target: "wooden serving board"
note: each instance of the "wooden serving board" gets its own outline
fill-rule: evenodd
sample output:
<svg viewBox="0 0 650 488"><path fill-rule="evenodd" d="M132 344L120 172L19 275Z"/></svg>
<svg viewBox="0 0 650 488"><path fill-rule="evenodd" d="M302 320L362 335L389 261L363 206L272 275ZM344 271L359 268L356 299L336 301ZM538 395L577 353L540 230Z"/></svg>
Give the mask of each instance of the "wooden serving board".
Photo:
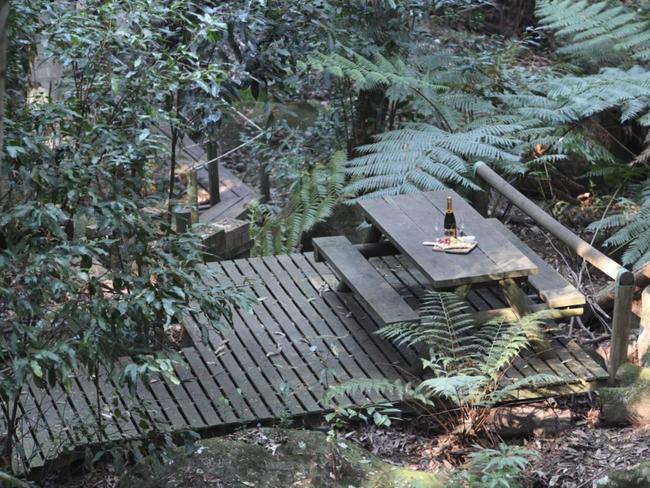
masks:
<svg viewBox="0 0 650 488"><path fill-rule="evenodd" d="M477 245L477 243L474 243L471 247L463 249L449 249L445 250L436 248L435 247L431 247L432 251L437 252L449 253L454 254L467 254L473 250Z"/></svg>

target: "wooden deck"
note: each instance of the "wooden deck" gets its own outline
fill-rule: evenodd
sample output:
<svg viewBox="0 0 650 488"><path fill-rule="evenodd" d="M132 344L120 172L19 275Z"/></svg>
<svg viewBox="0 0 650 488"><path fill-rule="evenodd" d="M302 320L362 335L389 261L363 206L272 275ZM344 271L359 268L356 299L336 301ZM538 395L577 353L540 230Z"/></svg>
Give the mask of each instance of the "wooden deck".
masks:
<svg viewBox="0 0 650 488"><path fill-rule="evenodd" d="M219 282L241 284L250 279L250 288L260 300L251 313L237 311L231 323L221 332L211 331L207 346L201 343L195 320L203 319L190 317L185 325L194 344L179 351L187 365L177 364L176 371L182 383L177 385L160 377L140 386L133 398L111 377L102 378L98 392L88 378L75 377L68 393L59 388L43 390L33 386L25 391L21 406L24 416L21 423L24 466L28 469L38 467L66 452L99 442L101 430L111 441L140 438L148 432L145 423L156 423L161 429L174 432L189 429L208 434L236 426L323 413L328 407L321 400L327 386L354 378L413 378L418 375L418 360L411 348L400 349L373 334L379 327L352 293L333 291L338 281L327 264L314 262L312 253L212 262L219 273ZM505 382L536 373L552 373L563 378L562 383L549 385L534 392L522 391L519 398L537 397L590 390L608 374L575 343L553 338L555 349L542 357L531 351L516 361L506 375ZM398 257L371 258L372 263L406 301L416 307L426 279ZM476 288L469 295L470 304L477 310L504 307L505 302L498 289ZM347 399L356 404L389 399L378 397L368 398L360 396ZM104 406L101 415L101 426L92 412L98 398Z"/></svg>
<svg viewBox="0 0 650 488"><path fill-rule="evenodd" d="M249 204L260 197L256 190L242 181L221 162L219 168L220 193L221 201L217 204L200 212L199 218L200 222L205 224L218 221L227 218L240 218L245 215ZM179 143L179 158L192 166L201 165L207 162L207 154L201 145L196 143L186 135ZM197 172L198 182L206 191L209 187L208 178L208 170L202 166ZM161 128L161 132L169 138L169 128Z"/></svg>

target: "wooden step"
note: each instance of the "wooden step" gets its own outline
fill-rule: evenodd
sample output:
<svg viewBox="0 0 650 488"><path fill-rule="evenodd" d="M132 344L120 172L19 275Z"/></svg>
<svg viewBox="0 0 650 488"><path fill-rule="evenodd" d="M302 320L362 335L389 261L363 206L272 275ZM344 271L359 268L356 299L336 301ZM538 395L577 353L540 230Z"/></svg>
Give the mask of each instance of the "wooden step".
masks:
<svg viewBox="0 0 650 488"><path fill-rule="evenodd" d="M556 308L581 306L586 303L584 295L580 292L522 241L509 229L502 223L496 219L488 219L504 236L530 259L538 268L538 273L529 277L528 280L531 284L538 292L540 299L546 303L551 308Z"/></svg>
<svg viewBox="0 0 650 488"><path fill-rule="evenodd" d="M417 320L418 315L397 292L346 237L340 236L326 237L313 239L313 243L317 260L325 260L334 271L340 280L352 290L364 305L368 313L381 325Z"/></svg>

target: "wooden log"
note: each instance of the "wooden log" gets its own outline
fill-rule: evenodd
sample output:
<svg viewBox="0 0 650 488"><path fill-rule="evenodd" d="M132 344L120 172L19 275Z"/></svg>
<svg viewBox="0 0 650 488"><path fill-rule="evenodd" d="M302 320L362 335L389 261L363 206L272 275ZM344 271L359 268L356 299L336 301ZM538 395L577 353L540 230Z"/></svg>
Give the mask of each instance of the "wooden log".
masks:
<svg viewBox="0 0 650 488"><path fill-rule="evenodd" d="M637 343L638 356L640 364L645 365L650 361L650 357L648 357L648 352L650 348L650 285L643 290L642 299L640 323L641 328Z"/></svg>
<svg viewBox="0 0 650 488"><path fill-rule="evenodd" d="M198 189L198 182L197 173L194 169L189 172L189 184L188 195L190 210L191 219L191 223L194 224L198 223L199 219Z"/></svg>
<svg viewBox="0 0 650 488"><path fill-rule="evenodd" d="M598 306L606 312L609 312L613 308L614 300L615 285L612 283L596 294L594 299ZM650 263L649 263L634 271L635 285L636 287L635 292L639 292L649 286L650 286Z"/></svg>
<svg viewBox="0 0 650 488"><path fill-rule="evenodd" d="M616 373L619 367L626 359L629 337L631 313L634 283L634 275L629 271L622 269L618 274L616 280L616 285L615 302L612 321L612 343L608 370L610 375L609 382L611 386L616 382Z"/></svg>
<svg viewBox="0 0 650 488"><path fill-rule="evenodd" d="M615 280L620 271L625 268L583 240L539 207L509 184L483 162L477 162L474 167L477 174L522 211L566 245L579 256Z"/></svg>

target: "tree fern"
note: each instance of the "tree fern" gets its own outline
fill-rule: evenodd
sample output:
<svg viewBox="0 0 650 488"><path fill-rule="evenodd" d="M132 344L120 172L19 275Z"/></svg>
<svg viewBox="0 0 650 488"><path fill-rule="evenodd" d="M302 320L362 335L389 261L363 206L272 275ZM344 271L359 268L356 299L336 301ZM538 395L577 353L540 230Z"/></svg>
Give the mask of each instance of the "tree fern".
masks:
<svg viewBox="0 0 650 488"><path fill-rule="evenodd" d="M362 155L349 161L347 165L348 173L355 177L346 190L352 195L363 198L374 198L385 195L444 189L450 186L467 190L475 190L479 188L470 180L471 170L470 160L482 159L491 161L517 163L518 158L506 150L516 145L517 141L506 136L518 128L517 126L505 125L486 126L465 132L451 133L429 124L408 124L403 128L378 135L374 143L356 148Z"/></svg>
<svg viewBox="0 0 650 488"><path fill-rule="evenodd" d="M296 250L299 245L304 234L310 230L314 225L330 216L336 204L340 201L343 194L345 175L343 168L345 160L345 155L339 152L334 155L328 164L317 166L309 172L302 175L292 186L288 203L280 213L274 214L271 209L258 204L251 206L251 235L254 241L253 255L264 255L286 253Z"/></svg>
<svg viewBox="0 0 650 488"><path fill-rule="evenodd" d="M638 267L650 262L650 178L641 187L639 193L640 204L627 200L622 201L619 205L623 210L604 219L591 224L589 228L593 231L599 228L606 229L617 229L615 233L605 241L606 245L614 247L627 247L622 257L624 264L634 265Z"/></svg>
<svg viewBox="0 0 650 488"><path fill-rule="evenodd" d="M542 0L537 2L536 12L542 26L555 32L564 45L559 52L595 62L619 64L623 61L633 62L650 59L650 24L639 18L637 12L617 2L603 1L593 3L587 0Z"/></svg>

